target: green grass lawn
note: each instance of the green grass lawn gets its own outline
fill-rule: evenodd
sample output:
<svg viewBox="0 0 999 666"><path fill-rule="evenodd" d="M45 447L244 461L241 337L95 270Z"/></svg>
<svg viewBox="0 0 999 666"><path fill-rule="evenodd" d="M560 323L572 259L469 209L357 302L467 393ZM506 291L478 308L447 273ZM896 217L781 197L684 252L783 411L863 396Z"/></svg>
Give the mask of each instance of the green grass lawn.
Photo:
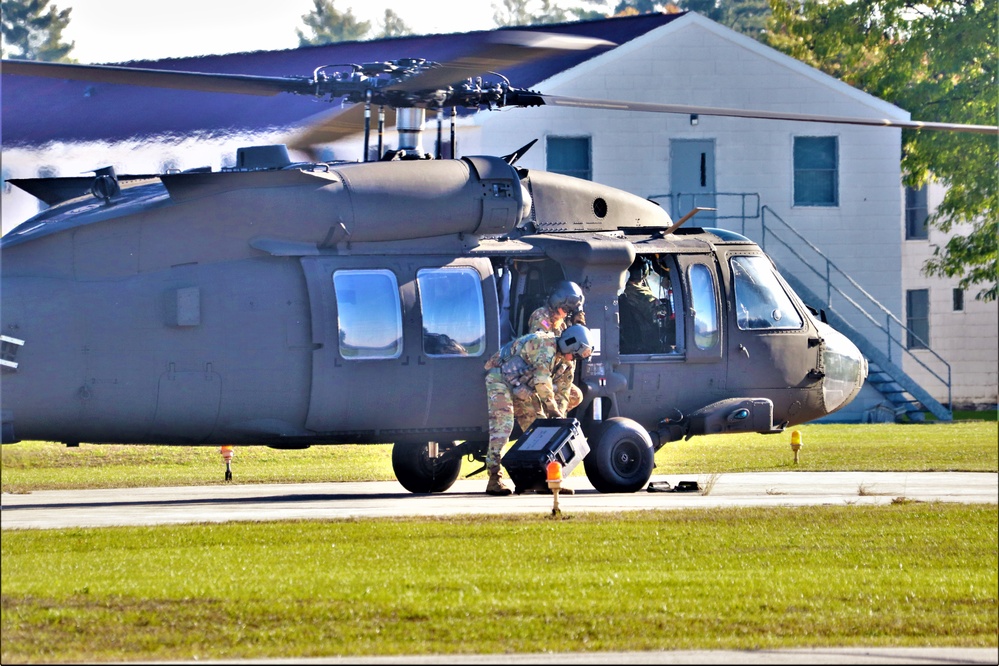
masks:
<svg viewBox="0 0 999 666"><path fill-rule="evenodd" d="M833 423L798 426L803 442L798 465L794 465L789 432L775 435L740 434L702 437L667 444L657 453L655 474L695 475L755 471L999 471L999 425L994 421L956 421L951 423L842 425ZM2 446L2 491L19 492L46 489L222 484L224 465L216 447L188 447L82 444L78 449L48 442L26 442ZM390 445L339 445L287 451L247 446L237 447L232 465L236 483L288 483L342 481L393 480ZM463 475L473 472L480 465L465 461ZM582 465L573 474L583 475Z"/></svg>
<svg viewBox="0 0 999 666"><path fill-rule="evenodd" d="M137 528L5 531L2 543L2 662L9 663L176 660L357 655L695 649L763 649L834 646L995 646L997 642L997 507L907 503L880 506L718 509L543 517L515 517L224 524Z"/></svg>
<svg viewBox="0 0 999 666"><path fill-rule="evenodd" d="M528 517L481 516L446 519L317 521L58 530L3 531L0 662L11 663L173 660L412 654L695 649L759 649L835 646L997 646L999 507L898 501L889 505L640 512ZM670 443L658 452L656 474L698 475L748 471L999 471L996 421L960 421L946 424L810 425L799 427L804 444L794 466L789 435L727 435ZM224 467L216 447L89 446L70 449L54 443L28 442L2 447L3 492L30 492L37 489L221 483ZM389 445L315 447L300 452L238 446L233 465L237 483L385 480L393 478Z"/></svg>

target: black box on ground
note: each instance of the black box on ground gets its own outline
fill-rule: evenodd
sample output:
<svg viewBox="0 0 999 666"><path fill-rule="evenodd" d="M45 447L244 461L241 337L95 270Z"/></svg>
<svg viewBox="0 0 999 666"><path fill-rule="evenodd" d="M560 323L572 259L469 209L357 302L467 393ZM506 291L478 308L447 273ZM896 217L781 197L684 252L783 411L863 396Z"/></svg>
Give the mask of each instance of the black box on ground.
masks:
<svg viewBox="0 0 999 666"><path fill-rule="evenodd" d="M589 446L576 419L537 419L506 453L502 459L502 464L515 485L518 493L531 490L547 490L547 464L556 460L562 464L563 478L567 477L589 452Z"/></svg>

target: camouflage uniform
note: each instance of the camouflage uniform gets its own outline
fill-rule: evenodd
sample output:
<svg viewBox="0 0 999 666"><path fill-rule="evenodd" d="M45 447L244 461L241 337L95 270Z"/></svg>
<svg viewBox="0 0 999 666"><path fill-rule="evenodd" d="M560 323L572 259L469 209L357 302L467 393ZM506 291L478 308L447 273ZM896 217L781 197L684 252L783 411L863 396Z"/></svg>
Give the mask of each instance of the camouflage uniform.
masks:
<svg viewBox="0 0 999 666"><path fill-rule="evenodd" d="M623 293L619 298L619 305L621 312L621 353L660 353L664 351L661 338L659 321L669 314L668 305L657 299L644 280L629 280Z"/></svg>
<svg viewBox="0 0 999 666"><path fill-rule="evenodd" d="M552 374L552 379L557 405L562 413L566 414L582 402L582 391L573 382L575 371L575 360L561 356L555 363ZM528 332L544 332L553 333L557 338L572 323L585 323L585 319L581 311L574 322L569 322L565 316L560 318L558 309L553 309L549 306L542 306L535 310L529 319ZM526 407L523 420L518 416L518 422L524 430L541 414L540 403L536 400Z"/></svg>
<svg viewBox="0 0 999 666"><path fill-rule="evenodd" d="M552 366L557 353L557 338L551 335L531 333L509 342L488 360L484 367L487 371L485 380L489 415L489 428L490 436L486 459L486 466L490 477L487 491L491 494L509 494L509 490L501 485L501 460L503 447L508 443L513 427L515 414L522 414L526 405L531 405L532 398L536 398L548 414L562 416L555 401L551 378ZM503 367L518 368L504 376Z"/></svg>

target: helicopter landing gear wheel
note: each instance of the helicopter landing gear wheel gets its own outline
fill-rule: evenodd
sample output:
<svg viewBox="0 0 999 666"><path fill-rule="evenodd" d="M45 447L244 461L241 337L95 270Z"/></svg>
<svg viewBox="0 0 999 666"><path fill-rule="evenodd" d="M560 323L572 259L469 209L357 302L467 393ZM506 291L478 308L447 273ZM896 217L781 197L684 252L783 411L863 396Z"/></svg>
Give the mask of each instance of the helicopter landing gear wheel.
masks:
<svg viewBox="0 0 999 666"><path fill-rule="evenodd" d="M640 489L649 481L654 465L654 452L651 439L646 431L635 421L621 417L615 417L607 420L599 432L589 453L583 461L586 476L595 489L603 493L619 493L634 492Z"/></svg>
<svg viewBox="0 0 999 666"><path fill-rule="evenodd" d="M441 460L440 456L433 459L429 456L430 443L394 443L392 451L392 460L393 470L399 483L406 489L414 493L437 493L446 491L454 484L460 472L462 461L461 456ZM440 454L454 444L449 441L446 445L440 446Z"/></svg>

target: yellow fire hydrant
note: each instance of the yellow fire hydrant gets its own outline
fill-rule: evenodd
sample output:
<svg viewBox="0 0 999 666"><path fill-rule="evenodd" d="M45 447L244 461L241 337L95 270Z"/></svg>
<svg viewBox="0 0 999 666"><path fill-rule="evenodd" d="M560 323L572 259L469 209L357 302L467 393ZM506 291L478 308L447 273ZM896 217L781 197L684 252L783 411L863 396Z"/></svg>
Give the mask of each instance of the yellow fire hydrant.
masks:
<svg viewBox="0 0 999 666"><path fill-rule="evenodd" d="M795 429L791 434L791 440L790 445L792 450L794 454L794 464L798 464L799 460L799 451L802 445L801 437L801 433Z"/></svg>

